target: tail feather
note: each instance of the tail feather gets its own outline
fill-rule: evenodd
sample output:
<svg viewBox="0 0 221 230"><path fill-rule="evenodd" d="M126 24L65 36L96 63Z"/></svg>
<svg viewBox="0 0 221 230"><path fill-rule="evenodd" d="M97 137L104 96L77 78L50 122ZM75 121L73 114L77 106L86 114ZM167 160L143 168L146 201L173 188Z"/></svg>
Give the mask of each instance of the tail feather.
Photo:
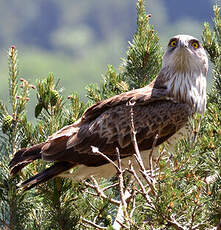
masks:
<svg viewBox="0 0 221 230"><path fill-rule="evenodd" d="M37 159L40 159L41 157L41 150L42 146L46 143L42 143L35 145L29 148L24 148L20 150L17 152L16 153L11 161L10 160L9 166L11 169L11 175L15 175L17 173L24 167L28 164Z"/></svg>
<svg viewBox="0 0 221 230"><path fill-rule="evenodd" d="M23 169L26 165L30 163L31 162L27 162L17 165L11 169L10 173L13 177L15 175Z"/></svg>
<svg viewBox="0 0 221 230"><path fill-rule="evenodd" d="M23 186L25 190L28 190L34 187L39 184L47 181L67 170L71 169L74 165L73 163L65 162L57 162L59 163L55 163L54 165L40 173L28 179L21 184L22 188Z"/></svg>

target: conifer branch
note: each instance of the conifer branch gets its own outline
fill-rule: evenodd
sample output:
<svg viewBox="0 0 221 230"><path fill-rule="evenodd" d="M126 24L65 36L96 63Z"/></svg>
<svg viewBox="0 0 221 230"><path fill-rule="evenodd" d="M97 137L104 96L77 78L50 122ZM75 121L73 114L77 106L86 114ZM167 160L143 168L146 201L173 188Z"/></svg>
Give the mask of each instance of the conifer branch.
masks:
<svg viewBox="0 0 221 230"><path fill-rule="evenodd" d="M135 152L134 156L140 168L140 171L143 177L144 177L151 189L153 194L155 194L154 182L154 178L150 177L148 174L146 169L145 168L140 152L137 141L136 137L136 133L134 123L134 117L133 106L136 105L132 102L129 102L130 109L131 127L131 137ZM155 147L154 145L155 141L154 141L153 145L153 149ZM148 159L152 160L152 157L151 157ZM154 172L150 173L153 174L153 173ZM152 162L151 163L152 165Z"/></svg>
<svg viewBox="0 0 221 230"><path fill-rule="evenodd" d="M96 229L103 230L101 229L106 229L106 227L99 226L99 225L91 221L84 218L82 218L82 221L96 228Z"/></svg>
<svg viewBox="0 0 221 230"><path fill-rule="evenodd" d="M17 106L17 101L16 99L18 87L17 86L17 78L18 74L17 63L17 51L15 48L15 46L12 46L9 50L8 56L9 58L9 73L10 77L9 78L9 87L10 99L12 106L13 115L13 119L16 120L17 118L16 108Z"/></svg>
<svg viewBox="0 0 221 230"><path fill-rule="evenodd" d="M106 189L107 191L107 188L101 189L98 183L94 177L92 175L91 178L92 182L93 180L93 185L85 181L84 180L85 185L95 190L97 194L93 194L91 195L96 195L106 200L107 200L113 204L119 206L120 204L120 202L114 199L107 197L105 193L104 192Z"/></svg>

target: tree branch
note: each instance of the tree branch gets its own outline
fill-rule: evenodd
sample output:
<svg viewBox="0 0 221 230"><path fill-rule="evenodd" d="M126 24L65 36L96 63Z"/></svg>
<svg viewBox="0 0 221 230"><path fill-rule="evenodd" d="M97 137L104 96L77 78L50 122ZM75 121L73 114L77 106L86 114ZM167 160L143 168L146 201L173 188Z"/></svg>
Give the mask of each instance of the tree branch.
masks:
<svg viewBox="0 0 221 230"><path fill-rule="evenodd" d="M118 207L120 204L120 202L114 199L107 197L105 193L104 194L104 190L99 187L98 183L94 177L92 175L91 178L92 182L93 180L94 185L91 184L85 181L85 183L84 181L85 185L95 190L96 192L98 196L102 197L102 198L107 200L113 204L117 205ZM92 195L96 195L96 194L92 194Z"/></svg>
<svg viewBox="0 0 221 230"><path fill-rule="evenodd" d="M96 228L96 229L103 230L101 229L106 229L106 227L104 227L100 226L93 222L84 218L82 218L82 221Z"/></svg>
<svg viewBox="0 0 221 230"><path fill-rule="evenodd" d="M117 158L119 171L118 176L120 191L120 196L122 208L123 209L124 219L129 219L129 217L127 211L127 205L125 195L126 192L124 192L124 185L123 172L121 162L119 150L120 149L116 148ZM131 194L129 194L128 193L129 198ZM129 193L129 191L127 192Z"/></svg>
<svg viewBox="0 0 221 230"><path fill-rule="evenodd" d="M99 154L112 164L116 169L119 174L120 170L119 168L115 163L115 162L111 160L111 159L101 152L100 152L98 148L94 146L91 146L93 154L94 153L98 153Z"/></svg>
<svg viewBox="0 0 221 230"><path fill-rule="evenodd" d="M155 190L153 182L153 178L152 178L147 174L147 170L146 170L140 153L136 137L136 133L134 125L134 117L133 106L136 104L132 102L129 102L129 106L131 106L130 114L131 118L131 134L132 142L134 147L135 153L134 155L137 162L141 170L140 171L142 175L147 182L148 184L151 188L153 194L155 194ZM152 157L152 155L150 158L151 161Z"/></svg>
<svg viewBox="0 0 221 230"><path fill-rule="evenodd" d="M141 193L144 197L152 209L153 207L154 209L154 206L148 194L149 192L146 191L145 187L139 178L131 162L129 162L129 167L128 171L132 174L139 185L141 189L142 193Z"/></svg>

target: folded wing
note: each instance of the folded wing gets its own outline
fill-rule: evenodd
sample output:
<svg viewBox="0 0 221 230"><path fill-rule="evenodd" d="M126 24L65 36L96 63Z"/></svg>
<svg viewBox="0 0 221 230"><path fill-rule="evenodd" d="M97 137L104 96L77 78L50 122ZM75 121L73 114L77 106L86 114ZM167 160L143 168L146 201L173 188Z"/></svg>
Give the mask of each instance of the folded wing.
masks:
<svg viewBox="0 0 221 230"><path fill-rule="evenodd" d="M184 126L192 112L189 105L182 103L178 103L167 97L167 90L162 88L160 89L155 88L153 83L146 87L128 92L97 103L88 108L80 119L73 124L65 127L49 137L47 141L38 145L37 149L32 147L28 149L23 150L16 153L10 164L12 174L16 173L33 160L41 158L46 161L55 162L55 165L23 183L23 185L32 187L53 177L77 165L82 164L93 167L102 165L108 163L105 159L92 151L91 146L95 146L112 160L116 160L116 147L118 147L122 158L132 155L134 152L131 140L131 113L133 110L133 120L137 135L137 140L141 150L146 150L151 148L156 134L160 135L156 145L159 145L170 137L177 131ZM133 106L129 104L132 102Z"/></svg>

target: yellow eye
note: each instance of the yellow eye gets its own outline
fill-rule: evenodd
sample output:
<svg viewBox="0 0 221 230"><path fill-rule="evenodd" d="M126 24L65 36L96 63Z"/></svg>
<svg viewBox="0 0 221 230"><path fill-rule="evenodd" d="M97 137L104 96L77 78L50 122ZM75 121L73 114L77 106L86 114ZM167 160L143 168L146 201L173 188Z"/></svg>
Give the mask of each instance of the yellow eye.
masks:
<svg viewBox="0 0 221 230"><path fill-rule="evenodd" d="M176 47L177 43L177 41L176 40L172 40L170 43L171 48L172 47Z"/></svg>
<svg viewBox="0 0 221 230"><path fill-rule="evenodd" d="M195 49L199 48L199 43L197 42L192 42L192 47Z"/></svg>

